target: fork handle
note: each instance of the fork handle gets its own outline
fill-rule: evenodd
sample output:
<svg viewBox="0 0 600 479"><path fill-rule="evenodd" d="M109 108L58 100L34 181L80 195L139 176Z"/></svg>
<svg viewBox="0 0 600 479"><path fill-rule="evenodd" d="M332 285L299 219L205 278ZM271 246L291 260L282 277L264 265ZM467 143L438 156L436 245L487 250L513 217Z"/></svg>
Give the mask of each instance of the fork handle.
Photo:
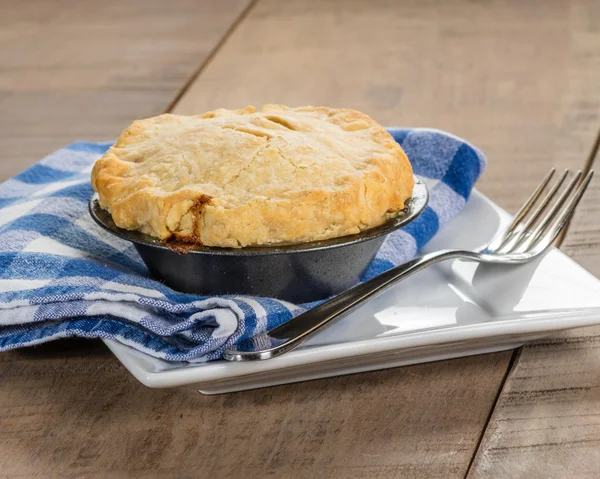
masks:
<svg viewBox="0 0 600 479"><path fill-rule="evenodd" d="M269 359L294 349L321 331L349 314L366 302L382 293L393 285L419 271L437 262L455 258L474 259L476 255L468 251L454 250L443 250L421 256L399 266L393 268L336 296L272 329L248 339L228 350L224 354L224 358L231 361L244 361Z"/></svg>

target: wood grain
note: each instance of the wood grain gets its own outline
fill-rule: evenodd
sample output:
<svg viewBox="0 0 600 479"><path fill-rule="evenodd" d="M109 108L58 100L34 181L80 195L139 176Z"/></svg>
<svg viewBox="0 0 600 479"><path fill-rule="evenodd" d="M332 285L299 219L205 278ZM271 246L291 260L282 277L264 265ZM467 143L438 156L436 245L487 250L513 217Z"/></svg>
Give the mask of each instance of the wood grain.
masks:
<svg viewBox="0 0 600 479"><path fill-rule="evenodd" d="M600 327L594 327L565 332L522 348L507 378L468 477L598 477L600 471ZM581 204L560 248L596 276L600 277L600 185L597 175ZM600 92L597 81L589 80L600 76L600 54L594 46L600 43L600 4L593 3L585 14L579 9L577 20L585 29L573 37L571 48L581 56L580 64L586 65L586 102L590 107L589 118L600 136L599 104ZM592 148L590 159L585 169L594 168L598 170L600 163L597 150Z"/></svg>
<svg viewBox="0 0 600 479"><path fill-rule="evenodd" d="M569 331L524 347L517 358L505 384L470 472L469 477L598 477L600 473L600 326ZM600 185L596 179L584 199L561 248L593 274L600 278Z"/></svg>
<svg viewBox="0 0 600 479"><path fill-rule="evenodd" d="M593 33L589 33L588 16L594 12L594 2L545 2L542 15L539 5L511 2L477 4L464 2L402 4L387 2L313 2L306 0L283 3L262 0L175 107L176 113L195 114L219 106L240 107L248 103L325 104L363 109L384 124L430 126L449 130L470 139L485 151L491 163L480 188L507 209L514 211L551 166L580 168L598 130L600 98L592 83L596 70L586 60L595 54ZM406 368L400 371L427 370L432 383L424 379L410 385L410 394L425 405L419 410L424 422L410 439L391 436L386 442L390 457L373 459L356 454L355 447L381 443L381 428L402 430L415 420L414 410L403 408L382 423L374 415L375 427L364 429L360 440L355 438L359 417L348 419L350 410L343 407L320 410L312 400L306 413L298 412L286 439L287 447L298 452L286 463L265 465L256 473L274 471L278 476L294 475L310 461L310 452L304 452L304 438L313 422L342 424L335 431L343 449L337 449L331 467L319 470L327 477L463 476L468 468L464 458L475 452L482 428L509 363L510 354L460 360L471 367L450 391L441 378L449 362ZM348 383L359 391L363 383L375 381L375 397L392 393L402 398L408 392L406 381L378 384L376 377L389 378L395 371L356 376ZM435 424L442 430L456 428L455 415L464 410L483 421L462 432L460 445L443 437L423 433ZM465 401L464 390L492 376L485 400ZM339 404L341 396L333 389L324 393L327 402ZM280 440L263 436L266 448L280 447ZM427 402L431 395L444 398L443 404ZM301 384L292 389L301 395L310 384ZM256 467L253 462L237 459L239 465ZM240 82L236 72L243 72L245 81ZM222 467L229 468L230 462L223 458ZM239 414L255 415L250 408ZM221 433L231 439L232 432Z"/></svg>
<svg viewBox="0 0 600 479"><path fill-rule="evenodd" d="M133 0L80 1L76 0L26 1L7 0L0 2L0 181L15 174L54 150L76 140L110 140L134 119L161 113L196 69L204 61L249 2L245 0L212 0L204 2L177 0L170 2Z"/></svg>
<svg viewBox="0 0 600 479"><path fill-rule="evenodd" d="M137 383L104 348L81 342L62 342L0 355L0 474L9 477L228 477L234 475L278 477L459 477L465 475L512 355L508 352L206 398L190 390L149 390ZM591 84L595 74L587 61L594 56L595 24L593 2L448 1L438 2L266 0L258 2L178 103L174 111L193 114L218 106L236 107L251 103L323 104L361 108L385 124L441 127L468 138L487 152L491 164L480 187L509 210L516 207L551 164L577 166L591 145L597 126L597 96ZM76 114L73 106L63 129L90 135L81 125L85 112L112 108L99 83ZM40 131L39 138L54 138L47 120L35 105L26 104L19 115ZM20 6L22 25L51 16L54 9L40 5L40 13ZM141 94L152 81L129 77L127 91ZM106 134L122 127L126 117L107 118ZM1 93L0 108L11 90L26 79L16 76ZM0 34L1 47L20 33L2 28ZM140 50L147 52L153 40L140 31ZM186 42L183 32L172 32L164 42ZM121 25L134 25L130 11L120 13ZM50 97L58 107L63 101L50 90L35 98ZM143 70L154 58L148 54L138 67ZM38 57L44 58L44 42L37 41ZM196 13L195 5L183 10L187 19ZM78 88L68 88L61 95L68 99ZM87 41L81 31L69 38ZM113 44L106 36L97 45ZM166 70L164 63L151 77ZM144 97L135 104L146 105Z"/></svg>
<svg viewBox="0 0 600 479"><path fill-rule="evenodd" d="M246 477L341 477L460 476L471 455L471 444L464 439L476 435L487 415L483 407L448 407L447 402L477 405L492 402L497 381L492 372L504 361L508 353L303 383L219 396L203 396L191 389L155 390L144 387L129 375L104 348L89 348L89 342L63 342L0 356L0 451L0 476L15 477L123 477L234 477L242 474ZM400 450L405 454L401 465L398 459ZM470 381L481 374L477 384Z"/></svg>
<svg viewBox="0 0 600 479"><path fill-rule="evenodd" d="M456 0L444 2L344 1L295 0L287 2L266 0L259 3L174 110L188 115L219 107L241 107L247 104L282 103L293 105L315 104L356 108L366 112L385 125L422 126L444 129L468 139L485 152L490 164L478 187L509 211L515 211L551 166L579 168L595 137L600 111L595 62L598 39L594 31L597 3L593 0L565 2L561 0L524 2L514 1L475 2Z"/></svg>

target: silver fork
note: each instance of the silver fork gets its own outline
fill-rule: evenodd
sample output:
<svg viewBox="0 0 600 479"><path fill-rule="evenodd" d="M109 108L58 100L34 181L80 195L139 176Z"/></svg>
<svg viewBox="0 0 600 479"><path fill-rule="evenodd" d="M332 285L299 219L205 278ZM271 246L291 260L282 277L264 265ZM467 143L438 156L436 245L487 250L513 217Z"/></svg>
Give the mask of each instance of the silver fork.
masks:
<svg viewBox="0 0 600 479"><path fill-rule="evenodd" d="M553 168L521 208L508 228L484 247L476 251L458 250L443 250L423 255L404 264L393 268L295 317L283 324L269 331L257 335L224 352L224 358L231 361L263 360L278 356L294 349L324 329L350 313L366 302L400 281L429 266L444 260L457 259L496 264L521 264L533 260L549 248L568 222L592 179L593 171L589 172L581 182L582 172L577 172L555 202L550 206L569 174L569 169L565 171L540 201L555 172Z"/></svg>

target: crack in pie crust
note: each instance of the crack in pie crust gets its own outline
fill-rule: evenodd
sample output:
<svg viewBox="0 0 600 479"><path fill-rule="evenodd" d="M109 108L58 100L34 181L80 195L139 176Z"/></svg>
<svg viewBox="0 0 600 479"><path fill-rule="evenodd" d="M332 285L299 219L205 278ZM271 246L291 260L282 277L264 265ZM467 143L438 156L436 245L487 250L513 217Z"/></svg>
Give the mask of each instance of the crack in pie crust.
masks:
<svg viewBox="0 0 600 479"><path fill-rule="evenodd" d="M265 105L259 112L252 106L239 110L220 109L197 116L185 116L166 114L133 122L120 136L114 145L94 165L91 181L103 208L110 212L116 225L122 228L139 231L164 240L175 238L187 242L219 247L239 247L287 242L298 243L349 235L379 225L404 208L405 201L411 196L414 183L412 168L403 150L381 126L367 115L354 110L319 107L290 108L280 105Z"/></svg>

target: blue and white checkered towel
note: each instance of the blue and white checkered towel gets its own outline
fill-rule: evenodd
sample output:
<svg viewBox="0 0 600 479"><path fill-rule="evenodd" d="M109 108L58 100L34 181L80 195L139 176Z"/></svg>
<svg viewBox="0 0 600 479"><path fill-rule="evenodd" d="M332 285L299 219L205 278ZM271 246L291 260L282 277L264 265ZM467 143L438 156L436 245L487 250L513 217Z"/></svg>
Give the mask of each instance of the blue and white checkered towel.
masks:
<svg viewBox="0 0 600 479"><path fill-rule="evenodd" d="M54 153L24 172L0 185L0 350L7 350L65 337L110 338L156 357L172 361L201 362L218 359L229 345L284 322L304 308L299 306L273 299L242 297L200 297L176 292L149 278L147 270L131 244L100 229L89 216L87 204L92 191L89 180L92 165L111 144L107 143L75 143ZM415 173L425 178L431 193L429 205L420 217L403 230L389 236L366 273L367 278L408 260L446 223L463 207L485 164L484 155L463 140L438 131L421 129L395 129L390 131L406 152L412 163Z"/></svg>

